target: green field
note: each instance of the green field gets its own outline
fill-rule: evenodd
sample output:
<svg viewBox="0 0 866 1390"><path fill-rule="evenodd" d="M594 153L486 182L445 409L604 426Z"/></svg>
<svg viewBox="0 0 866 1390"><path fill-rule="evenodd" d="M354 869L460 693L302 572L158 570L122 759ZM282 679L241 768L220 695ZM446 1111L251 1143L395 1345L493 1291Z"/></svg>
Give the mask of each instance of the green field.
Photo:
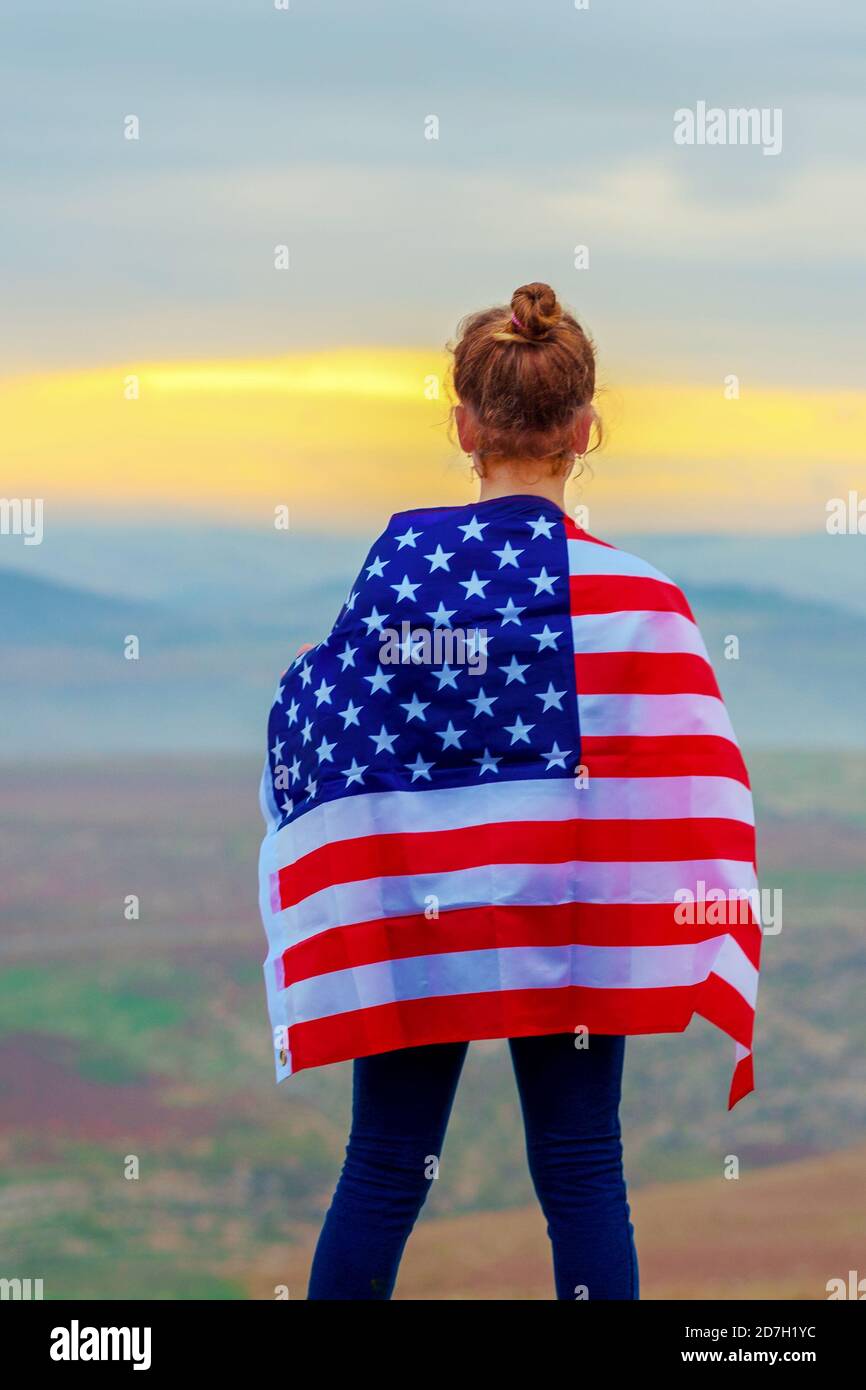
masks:
<svg viewBox="0 0 866 1390"><path fill-rule="evenodd" d="M264 942L255 904L255 860L259 831L254 795L256 769L242 760L178 764L83 765L58 772L50 797L25 767L8 770L0 813L10 914L0 973L0 1236L3 1277L43 1278L46 1298L261 1298L285 1267L294 1297L303 1297L301 1270L339 1168L348 1122L349 1066L325 1068L274 1086L261 970ZM861 846L866 810L866 756L753 754L762 884L783 893L784 929L766 938L756 1050L758 1091L729 1116L725 1108L733 1045L698 1020L685 1035L629 1040L623 1115L631 1191L665 1192L688 1183L692 1212L718 1178L725 1155L735 1153L749 1175L807 1158L812 1189L825 1205L835 1201L830 1159L823 1192L821 1156L842 1155L861 1141L866 1110L866 952L861 925L866 877ZM532 1202L518 1109L505 1043L473 1045L458 1095L440 1179L423 1218L422 1250L449 1252L427 1229L429 1223L485 1220L483 1213L524 1211ZM774 1234L760 1227L761 1256L772 1284ZM779 1279L790 1258L784 1220L778 1228ZM126 921L122 903L129 892L140 897L140 920ZM649 1268L664 1221L647 1231ZM71 831L65 823L72 795L83 809ZM447 1298L448 1270L428 1276ZM474 1297L507 1297L489 1290L489 1277ZM827 1279L816 1254L816 1288ZM139 1176L124 1176L133 1155ZM851 1268L858 1259L852 1230Z"/></svg>

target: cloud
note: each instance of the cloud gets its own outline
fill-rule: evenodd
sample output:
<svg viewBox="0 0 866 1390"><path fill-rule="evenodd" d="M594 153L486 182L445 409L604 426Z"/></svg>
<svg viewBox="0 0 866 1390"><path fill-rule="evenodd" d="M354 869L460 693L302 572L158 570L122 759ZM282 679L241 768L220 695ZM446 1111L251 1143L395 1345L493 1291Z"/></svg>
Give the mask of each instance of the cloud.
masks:
<svg viewBox="0 0 866 1390"><path fill-rule="evenodd" d="M547 278L586 315L614 361L634 372L648 352L655 371L742 371L754 379L853 380L857 335L866 305L862 263L866 247L866 199L857 168L840 163L781 171L742 186L702 187L706 158L696 164L689 148L651 162L623 161L594 176L576 166L525 196L516 195L514 180L494 170L473 174L440 168L435 149L398 168L292 164L190 173L129 169L110 181L95 179L62 193L35 186L16 198L6 224L18 276L7 292L8 309L22 326L7 350L6 366L202 354L216 347L230 356L346 342L442 342L468 309L501 299L525 279ZM790 331L809 324L839 351L816 355L807 335ZM590 271L574 270L574 246L589 245ZM289 245L290 270L274 270L274 246ZM757 159L759 150L702 151Z"/></svg>

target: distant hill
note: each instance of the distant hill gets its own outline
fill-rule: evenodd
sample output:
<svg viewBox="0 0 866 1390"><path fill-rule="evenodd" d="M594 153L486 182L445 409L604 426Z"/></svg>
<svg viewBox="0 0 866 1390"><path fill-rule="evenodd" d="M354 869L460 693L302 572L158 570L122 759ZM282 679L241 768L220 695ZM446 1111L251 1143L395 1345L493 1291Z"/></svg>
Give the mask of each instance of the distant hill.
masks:
<svg viewBox="0 0 866 1390"><path fill-rule="evenodd" d="M150 640L169 645L202 639L202 626L184 618L176 612L139 599L113 597L86 589L3 568L0 572L0 630L6 652L17 646L28 648L65 646L118 650L126 634L148 634Z"/></svg>
<svg viewBox="0 0 866 1390"><path fill-rule="evenodd" d="M168 517L156 524L92 524L70 517L55 519L41 546L21 547L0 557L23 572L113 596L130 596L182 607L185 612L245 612L252 618L260 602L302 588L317 589L322 585L340 595L348 588L377 532L375 525L365 532L277 531L270 525L235 527L181 523ZM822 530L800 535L648 533L624 534L603 526L594 513L591 520L601 538L642 556L687 588L732 584L780 592L792 598L825 602L866 614L866 549L860 536L831 536Z"/></svg>
<svg viewBox="0 0 866 1390"><path fill-rule="evenodd" d="M690 592L696 587L735 585L779 592L791 598L831 604L866 616L866 549L860 536L832 536L821 530L806 535L700 534L674 534L604 535L608 540L647 559Z"/></svg>
<svg viewBox="0 0 866 1390"><path fill-rule="evenodd" d="M258 593L248 574L237 576L242 597L198 590L190 606L183 588L156 600L111 595L13 570L0 569L0 628L3 634L4 679L0 691L0 718L16 754L46 750L45 731L62 709L62 736L51 741L50 754L156 750L259 749L267 707L277 678L303 640L317 640L330 626L343 600L346 586L332 576L315 583L312 561L282 574L280 584ZM730 583L687 587L740 740L746 745L865 746L866 734L861 708L866 678L866 617L845 608L764 588ZM122 660L122 642L130 632L141 639L141 661ZM725 642L731 634L740 639L739 659L725 660Z"/></svg>
<svg viewBox="0 0 866 1390"><path fill-rule="evenodd" d="M862 714L862 693L866 685L866 618L827 603L795 599L778 592L732 585L708 587L693 585L688 588L689 600L701 629L740 741L766 746L863 746L866 741L866 726ZM729 661L724 655L729 634L739 638L739 659Z"/></svg>

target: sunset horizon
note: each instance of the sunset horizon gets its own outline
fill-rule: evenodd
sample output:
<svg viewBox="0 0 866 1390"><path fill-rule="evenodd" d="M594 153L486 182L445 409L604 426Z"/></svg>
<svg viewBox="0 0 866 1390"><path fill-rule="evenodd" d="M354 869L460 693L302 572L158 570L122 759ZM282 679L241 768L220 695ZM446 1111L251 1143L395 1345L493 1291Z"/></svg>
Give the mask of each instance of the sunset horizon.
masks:
<svg viewBox="0 0 866 1390"><path fill-rule="evenodd" d="M278 505L289 506L293 526L345 530L374 524L385 512L471 500L469 464L449 438L448 355L440 350L404 347L354 346L247 358L219 356L86 367L0 377L0 403L6 424L8 496L42 496L46 505L93 520L108 514L170 510L177 519L257 524ZM604 427L604 447L587 458L591 468L570 487L570 505L589 505L608 526L637 530L793 533L824 528L828 501L844 495L862 465L866 396L857 391L798 390L721 380L703 384L646 379L615 381L609 377L596 399Z"/></svg>

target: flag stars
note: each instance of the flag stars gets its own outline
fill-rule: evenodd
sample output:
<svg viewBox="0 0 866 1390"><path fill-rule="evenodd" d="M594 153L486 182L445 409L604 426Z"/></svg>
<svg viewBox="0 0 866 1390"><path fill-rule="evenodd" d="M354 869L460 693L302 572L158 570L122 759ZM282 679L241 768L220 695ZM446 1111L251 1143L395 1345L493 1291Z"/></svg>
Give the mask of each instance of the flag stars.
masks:
<svg viewBox="0 0 866 1390"><path fill-rule="evenodd" d="M509 565L518 568L517 557L523 553L523 549L516 549L512 547L510 541L506 541L504 548L500 550L494 550L493 553L500 559L499 570Z"/></svg>
<svg viewBox="0 0 866 1390"><path fill-rule="evenodd" d="M430 769L434 766L434 762L425 762L419 752L414 763L407 763L403 765L412 773L412 784L420 777L432 782L430 773Z"/></svg>
<svg viewBox="0 0 866 1390"><path fill-rule="evenodd" d="M384 567L391 562L383 561L378 555L367 568L367 573L368 579L374 577L383 578Z"/></svg>
<svg viewBox="0 0 866 1390"><path fill-rule="evenodd" d="M570 749L560 750L557 742L554 742L552 749L541 754L548 760L547 763L546 771L550 771L554 766L558 766L567 771L565 760L571 751Z"/></svg>
<svg viewBox="0 0 866 1390"><path fill-rule="evenodd" d="M495 696L490 697L485 692L483 687L481 687L477 696L469 699L468 703L474 707L475 711L474 718L483 715L493 716L493 705L499 697Z"/></svg>
<svg viewBox="0 0 866 1390"><path fill-rule="evenodd" d="M506 686L516 681L522 684L526 684L524 673L528 668L528 664L521 664L517 662L516 655L513 655L510 663L506 666L498 667L506 677Z"/></svg>
<svg viewBox="0 0 866 1390"><path fill-rule="evenodd" d="M362 621L367 625L367 636L371 635L373 631L377 631L381 636L384 624L387 619L388 615L379 613L375 605L374 605L369 615L362 617Z"/></svg>
<svg viewBox="0 0 866 1390"><path fill-rule="evenodd" d="M430 574L438 570L450 571L449 561L456 552L445 552L440 542L432 554L425 555L425 559L429 560L431 567Z"/></svg>
<svg viewBox="0 0 866 1390"><path fill-rule="evenodd" d="M440 601L438 608L434 611L427 612L427 615L436 626L445 627L450 627L452 618L457 610L450 610L446 609L443 601Z"/></svg>
<svg viewBox="0 0 866 1390"><path fill-rule="evenodd" d="M547 692L536 693L535 697L543 701L542 713L552 708L562 711L562 706L561 701L566 692L563 690L555 690L551 681L549 682Z"/></svg>
<svg viewBox="0 0 866 1390"><path fill-rule="evenodd" d="M376 753L380 755L383 751L389 754L394 754L394 743L399 736L388 732L383 723L378 734L367 735L376 745Z"/></svg>
<svg viewBox="0 0 866 1390"><path fill-rule="evenodd" d="M562 631L552 632L547 622L542 632L532 634L533 638L539 642L539 652L548 648L555 650L557 649L557 638L562 635Z"/></svg>
<svg viewBox="0 0 866 1390"><path fill-rule="evenodd" d="M474 570L469 580L462 580L458 581L462 587L466 590L465 598L476 597L484 598L484 591L491 581L489 580L481 580L477 574L477 570Z"/></svg>
<svg viewBox="0 0 866 1390"><path fill-rule="evenodd" d="M351 767L341 770L342 774L346 779L346 786L347 788L354 783L362 784L363 780L363 774L367 769L367 765L359 765L353 756Z"/></svg>
<svg viewBox="0 0 866 1390"><path fill-rule="evenodd" d="M396 538L398 542L398 551L406 547L416 548L417 540L423 532L415 531L411 526L406 532Z"/></svg>
<svg viewBox="0 0 866 1390"><path fill-rule="evenodd" d="M415 590L421 587L420 582L410 582L408 574L404 574L403 578L399 584L393 584L389 586L395 591L398 602L405 600L414 601L415 597Z"/></svg>
<svg viewBox="0 0 866 1390"><path fill-rule="evenodd" d="M418 639L413 639L413 635L411 629L397 646L400 653L400 659L402 663L408 663L412 660Z"/></svg>
<svg viewBox="0 0 866 1390"><path fill-rule="evenodd" d="M512 746L518 742L530 743L529 736L529 732L536 726L533 724L524 724L519 714L512 726L504 726L505 730L512 735L511 740Z"/></svg>
<svg viewBox="0 0 866 1390"><path fill-rule="evenodd" d="M406 703L401 702L401 706L406 712L407 723L416 718L422 722L426 722L426 717L424 712L429 706L429 702L421 702L418 698L417 693L414 693L410 702Z"/></svg>
<svg viewBox="0 0 866 1390"><path fill-rule="evenodd" d="M350 591L328 649L335 663L328 668L324 644L298 656L278 685L273 704L270 753L274 798L284 823L337 797L368 794L385 771L387 784L419 791L526 776L531 763L535 776L567 777L577 757L572 750L574 689L561 665L564 648L569 648L566 614L554 610L568 572L560 568L559 552L544 543L562 536L561 520L545 512L522 513L513 532L500 528L500 522L468 507L464 523L421 528L403 517L403 535L391 533L368 556L356 588ZM416 650L412 630L442 629L453 640L456 624L462 629L466 655L453 656L441 647ZM399 629L390 661L378 650L390 628ZM549 569L539 564L542 555L557 557ZM380 692L390 697L378 706L371 698ZM487 657L486 669L477 669L481 653Z"/></svg>
<svg viewBox="0 0 866 1390"><path fill-rule="evenodd" d="M378 666L375 672L372 676L366 676L363 678L371 684L371 694L381 690L389 693L390 687L390 683L394 678L394 672L386 674L381 666Z"/></svg>
<svg viewBox="0 0 866 1390"><path fill-rule="evenodd" d="M503 607L498 607L494 610L502 615L502 623L503 627L510 623L521 626L520 614L525 610L525 606L519 606L515 605L513 598L509 597L507 604Z"/></svg>
<svg viewBox="0 0 866 1390"><path fill-rule="evenodd" d="M443 740L443 751L450 747L462 748L460 741L466 732L466 730L457 730L454 728L453 721L449 720L448 724L445 730L436 731L436 736Z"/></svg>
<svg viewBox="0 0 866 1390"><path fill-rule="evenodd" d="M459 525L457 528L463 532L463 543L471 539L483 540L483 531L490 523L479 523L477 515L473 515L469 523Z"/></svg>
<svg viewBox="0 0 866 1390"><path fill-rule="evenodd" d="M350 724L359 726L358 715L364 707L354 705L353 701L350 699L345 709L338 712L344 721L344 729L348 728Z"/></svg>
<svg viewBox="0 0 866 1390"><path fill-rule="evenodd" d="M434 673L438 678L438 684L437 688L439 691L447 687L457 689L457 677L458 673L450 668L447 662L439 671Z"/></svg>
<svg viewBox="0 0 866 1390"><path fill-rule="evenodd" d="M315 750L320 763L324 761L333 762L333 750L336 745L336 741L328 742L323 735L319 747Z"/></svg>
<svg viewBox="0 0 866 1390"><path fill-rule="evenodd" d="M556 576L550 576L547 574L546 567L542 567L540 574L536 576L529 576L529 581L536 585L535 592L536 597L543 593L553 595L553 586L556 581Z"/></svg>
<svg viewBox="0 0 866 1390"><path fill-rule="evenodd" d="M479 778L486 772L490 772L494 774L498 774L498 763L503 759L500 757L495 757L490 754L489 749L485 747L483 757L472 759L475 763L479 764Z"/></svg>
<svg viewBox="0 0 866 1390"><path fill-rule="evenodd" d="M546 539L550 539L553 527L556 523L551 519L540 515L538 518L527 523L532 529L533 534L532 537L536 541L541 535Z"/></svg>

